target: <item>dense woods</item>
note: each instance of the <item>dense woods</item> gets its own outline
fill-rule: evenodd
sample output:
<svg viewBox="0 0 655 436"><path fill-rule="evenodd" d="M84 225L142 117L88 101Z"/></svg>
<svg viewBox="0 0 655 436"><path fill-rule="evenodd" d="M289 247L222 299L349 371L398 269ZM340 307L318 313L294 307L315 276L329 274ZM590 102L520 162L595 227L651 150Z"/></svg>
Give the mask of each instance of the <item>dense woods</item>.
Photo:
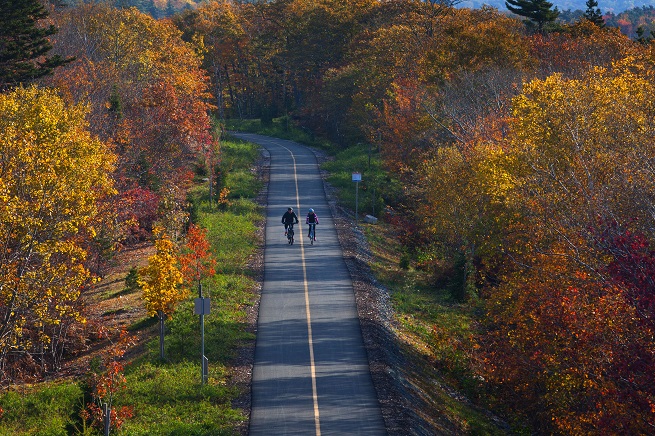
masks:
<svg viewBox="0 0 655 436"><path fill-rule="evenodd" d="M655 233L655 46L646 38L636 42L613 27L583 19L555 26L529 25L489 7L459 10L437 1L391 0L282 0L250 3L209 1L160 21L133 8L117 9L104 4L82 4L54 12L48 18L59 31L50 35L55 56L74 59L38 81L38 87L21 87L1 95L0 235L5 249L1 260L0 316L0 361L5 379L19 376L17 368L27 362L52 372L63 354L74 346L70 333L83 323L83 308L75 306L80 293L103 271L103 260L121 246L149 236L157 223L171 236L182 233L187 222L183 203L192 162L212 171L220 150L210 127L210 110L220 119L259 118L264 125L276 117L331 140L341 149L364 142L379 150L389 176L402 181L401 193L378 188L390 213L383 218L397 227L413 266L429 273L434 286L450 289L453 300L476 306L479 319L468 358L480 404L527 422L534 432L546 434L648 434L655 423ZM160 239L158 250L171 254L168 239Z"/></svg>
<svg viewBox="0 0 655 436"><path fill-rule="evenodd" d="M0 236L3 248L0 263L0 317L0 371L3 384L58 372L63 357L83 347L96 328L88 322L82 296L106 271L107 263L119 249L150 238L156 225L178 241L189 223L185 196L196 168L210 173L218 160L218 143L211 130L208 83L195 50L181 39L181 33L169 21L159 21L134 9L116 9L99 3L48 11L42 7L27 21L18 22L29 28L47 19L49 43L43 43L43 33L17 30L15 38L23 41L22 47L38 47L36 51L8 51L16 61L2 65L1 72L29 71L25 63L48 68L20 76L4 74L9 90L1 95ZM13 47L14 36L4 35L5 47ZM43 56L67 62L41 62ZM31 35L37 46L18 34Z"/></svg>
<svg viewBox="0 0 655 436"><path fill-rule="evenodd" d="M219 113L224 117L258 117L263 122L281 116L314 133L327 136L342 147L366 141L380 149L387 170L403 182L403 194L385 193L385 203L397 211L392 218L403 230L403 240L415 266L431 273L435 286L447 286L455 298L481 307L477 344L470 352L471 371L483 381L487 403L497 410L516 411L539 433L647 433L654 422L652 287L653 190L652 179L654 116L652 101L653 50L649 44L632 40L615 29L582 19L567 25L547 26L537 20L532 27L490 9L454 9L437 2L324 0L319 2L285 1L257 4L215 2L174 18L188 42L201 42Z"/></svg>

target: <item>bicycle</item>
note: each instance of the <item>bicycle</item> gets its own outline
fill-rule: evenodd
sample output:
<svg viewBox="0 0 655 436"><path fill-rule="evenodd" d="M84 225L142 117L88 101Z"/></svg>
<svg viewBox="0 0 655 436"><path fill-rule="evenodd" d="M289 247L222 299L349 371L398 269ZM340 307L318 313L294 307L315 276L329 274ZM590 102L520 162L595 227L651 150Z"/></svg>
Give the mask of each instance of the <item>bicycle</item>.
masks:
<svg viewBox="0 0 655 436"><path fill-rule="evenodd" d="M294 241L294 235L293 224L290 224L287 229L287 232L286 232L289 246L290 245L293 245Z"/></svg>
<svg viewBox="0 0 655 436"><path fill-rule="evenodd" d="M309 226L309 233L310 243L312 246L316 238L315 237L315 229L316 223L310 223Z"/></svg>

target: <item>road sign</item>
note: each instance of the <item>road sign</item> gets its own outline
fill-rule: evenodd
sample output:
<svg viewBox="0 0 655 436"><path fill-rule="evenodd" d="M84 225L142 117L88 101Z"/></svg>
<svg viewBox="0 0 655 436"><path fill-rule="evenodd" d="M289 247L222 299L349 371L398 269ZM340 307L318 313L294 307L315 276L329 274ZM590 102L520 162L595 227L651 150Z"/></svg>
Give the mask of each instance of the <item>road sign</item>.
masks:
<svg viewBox="0 0 655 436"><path fill-rule="evenodd" d="M352 181L355 182L360 182L362 179L361 173L357 172L353 172L352 175Z"/></svg>
<svg viewBox="0 0 655 436"><path fill-rule="evenodd" d="M210 314L210 298L204 298L200 297L194 299L195 306L194 307L194 314L199 315L206 315Z"/></svg>

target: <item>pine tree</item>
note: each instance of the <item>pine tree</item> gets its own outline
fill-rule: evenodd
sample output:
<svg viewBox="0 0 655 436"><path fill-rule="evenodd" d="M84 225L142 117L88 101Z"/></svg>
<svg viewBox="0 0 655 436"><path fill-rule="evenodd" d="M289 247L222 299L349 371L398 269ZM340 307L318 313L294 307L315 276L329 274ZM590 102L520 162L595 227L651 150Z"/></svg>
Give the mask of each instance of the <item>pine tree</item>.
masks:
<svg viewBox="0 0 655 436"><path fill-rule="evenodd" d="M65 59L58 55L46 57L47 53L53 48L47 37L56 33L57 29L52 25L45 27L37 27L37 22L44 19L48 16L48 12L39 0L0 0L0 89L6 89L21 83L27 83L51 73L53 69L73 60L72 58Z"/></svg>
<svg viewBox="0 0 655 436"><path fill-rule="evenodd" d="M603 16L596 0L587 0L586 3L587 8L583 16L589 21L593 23L599 27L605 27L605 22Z"/></svg>
<svg viewBox="0 0 655 436"><path fill-rule="evenodd" d="M553 10L553 3L549 2L546 0L506 0L505 5L509 11L515 14L526 18L537 25L538 31L542 32L546 24L554 22L559 15L559 11L556 6Z"/></svg>
<svg viewBox="0 0 655 436"><path fill-rule="evenodd" d="M643 26L639 26L636 30L636 41L641 44L645 45L649 45L654 39L655 41L655 34L651 30L647 36L646 31L646 30Z"/></svg>

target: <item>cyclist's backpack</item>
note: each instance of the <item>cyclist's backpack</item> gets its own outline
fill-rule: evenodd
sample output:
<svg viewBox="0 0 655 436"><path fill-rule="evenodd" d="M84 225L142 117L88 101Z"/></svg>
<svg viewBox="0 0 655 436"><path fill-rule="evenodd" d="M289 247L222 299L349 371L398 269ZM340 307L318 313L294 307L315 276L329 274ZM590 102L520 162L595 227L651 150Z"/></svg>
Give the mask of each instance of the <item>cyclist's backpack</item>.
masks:
<svg viewBox="0 0 655 436"><path fill-rule="evenodd" d="M315 223L316 221L316 214L314 213L309 213L308 216L308 222L311 223Z"/></svg>

